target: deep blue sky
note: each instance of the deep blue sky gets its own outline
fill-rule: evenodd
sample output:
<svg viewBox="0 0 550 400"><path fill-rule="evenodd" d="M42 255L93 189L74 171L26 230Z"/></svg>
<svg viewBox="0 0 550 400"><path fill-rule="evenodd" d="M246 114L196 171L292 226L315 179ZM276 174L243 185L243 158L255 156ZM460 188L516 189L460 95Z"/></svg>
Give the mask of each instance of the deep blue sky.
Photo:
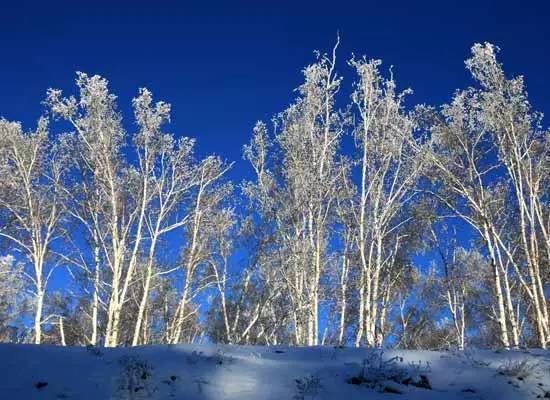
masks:
<svg viewBox="0 0 550 400"><path fill-rule="evenodd" d="M197 137L201 154L214 152L237 162L233 177L238 178L248 175L248 167L241 159L241 146L248 141L253 123L259 119L267 119L284 108L294 97L292 91L301 81L300 70L313 60L313 49L330 50L338 29L343 41L339 53L340 68L348 88L352 80L345 62L352 52L383 59L386 66L393 65L399 85L415 89L409 103L425 102L436 105L449 99L455 89L471 83L462 61L468 56L469 48L476 41L490 41L502 47L501 58L508 72L525 74L533 105L541 111L550 109L550 22L550 3L526 1L438 1L418 2L412 1L302 2L298 1L210 2L142 1L82 2L74 0L69 2L41 1L4 1L0 3L0 116L22 121L30 128L43 110L41 103L48 87L57 87L74 92L74 72L78 70L107 77L127 120L131 121L129 102L141 86L149 87L156 97L173 104L173 122L170 129L177 134Z"/></svg>

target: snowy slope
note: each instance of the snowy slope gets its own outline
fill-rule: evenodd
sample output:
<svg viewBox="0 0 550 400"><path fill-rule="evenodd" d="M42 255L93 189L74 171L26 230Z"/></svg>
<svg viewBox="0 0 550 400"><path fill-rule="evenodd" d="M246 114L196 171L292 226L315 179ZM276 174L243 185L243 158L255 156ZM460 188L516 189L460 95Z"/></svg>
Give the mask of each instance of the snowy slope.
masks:
<svg viewBox="0 0 550 400"><path fill-rule="evenodd" d="M90 400L113 399L178 399L182 400L265 399L281 400L324 399L416 399L420 400L441 399L484 399L489 400L550 398L550 353L539 350L502 352L480 351L465 353L387 350L382 355L374 350L330 347L303 348L220 346L206 345L148 346L139 348L101 349L22 345L0 345L0 399L69 399Z"/></svg>

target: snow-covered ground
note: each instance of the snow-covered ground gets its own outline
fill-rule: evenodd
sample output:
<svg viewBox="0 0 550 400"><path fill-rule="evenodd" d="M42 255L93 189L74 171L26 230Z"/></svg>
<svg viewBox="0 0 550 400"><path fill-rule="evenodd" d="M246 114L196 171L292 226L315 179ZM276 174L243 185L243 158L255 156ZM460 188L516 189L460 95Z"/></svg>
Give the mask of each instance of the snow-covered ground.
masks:
<svg viewBox="0 0 550 400"><path fill-rule="evenodd" d="M67 399L90 400L113 399L177 399L181 400L266 399L280 400L333 399L341 400L368 399L484 399L489 400L550 398L550 353L540 350L518 351L470 351L466 353L388 350L383 352L365 349L324 347L304 348L197 345L151 346L136 348L102 349L23 345L0 345L0 399Z"/></svg>

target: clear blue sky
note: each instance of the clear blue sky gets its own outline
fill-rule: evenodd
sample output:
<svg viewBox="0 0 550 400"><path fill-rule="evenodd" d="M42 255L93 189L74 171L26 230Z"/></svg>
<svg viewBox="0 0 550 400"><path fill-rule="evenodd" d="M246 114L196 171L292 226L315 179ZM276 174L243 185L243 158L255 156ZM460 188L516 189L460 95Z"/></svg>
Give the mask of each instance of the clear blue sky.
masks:
<svg viewBox="0 0 550 400"><path fill-rule="evenodd" d="M449 99L454 90L471 82L462 62L468 55L469 48L475 41L490 41L502 47L501 58L508 72L525 74L532 102L541 112L550 108L550 1L361 1L305 2L297 1L203 2L179 1L69 1L9 1L0 2L0 116L22 121L30 128L43 110L41 103L49 86L74 91L74 72L78 70L93 74L101 74L109 80L128 123L131 119L129 103L139 87L146 86L159 98L173 104L173 122L170 129L176 134L197 137L201 154L214 152L229 160L237 161L232 177L239 179L248 174L248 166L241 159L241 146L249 140L252 126L257 119L267 119L284 108L294 97L292 91L301 81L300 70L313 60L313 49L329 50L334 43L337 29L341 32L340 69L348 88L352 80L345 62L352 52L383 59L386 66L393 65L399 85L415 89L409 103L424 102L436 105Z"/></svg>

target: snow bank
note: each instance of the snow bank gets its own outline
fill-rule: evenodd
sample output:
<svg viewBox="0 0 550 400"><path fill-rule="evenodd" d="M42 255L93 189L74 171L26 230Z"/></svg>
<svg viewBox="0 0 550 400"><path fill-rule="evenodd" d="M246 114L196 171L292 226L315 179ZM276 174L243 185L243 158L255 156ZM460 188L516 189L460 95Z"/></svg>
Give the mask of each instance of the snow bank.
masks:
<svg viewBox="0 0 550 400"><path fill-rule="evenodd" d="M318 399L416 399L420 400L441 399L482 399L489 400L550 398L550 353L541 350L519 351L470 351L466 353L388 350L383 352L366 349L324 347L302 348L196 345L152 346L113 349L67 348L53 346L11 345L0 345L0 399L67 399L90 400L113 399L245 400L252 399L295 400Z"/></svg>

